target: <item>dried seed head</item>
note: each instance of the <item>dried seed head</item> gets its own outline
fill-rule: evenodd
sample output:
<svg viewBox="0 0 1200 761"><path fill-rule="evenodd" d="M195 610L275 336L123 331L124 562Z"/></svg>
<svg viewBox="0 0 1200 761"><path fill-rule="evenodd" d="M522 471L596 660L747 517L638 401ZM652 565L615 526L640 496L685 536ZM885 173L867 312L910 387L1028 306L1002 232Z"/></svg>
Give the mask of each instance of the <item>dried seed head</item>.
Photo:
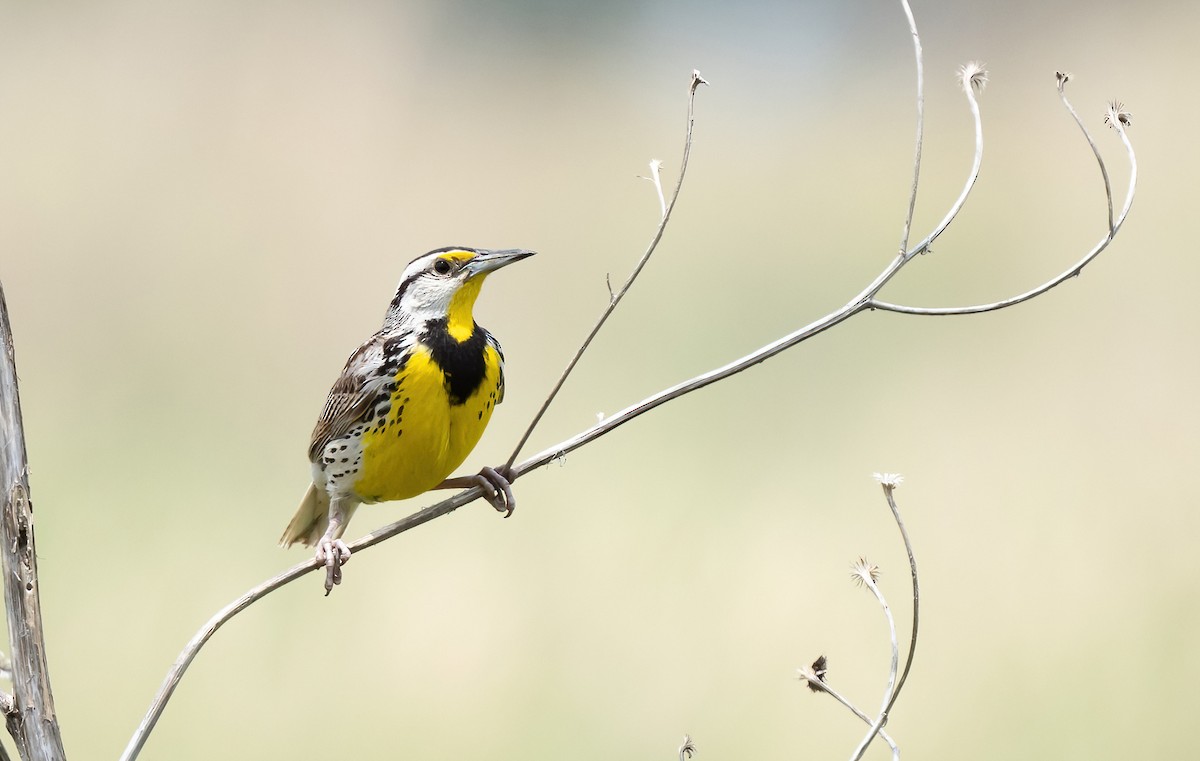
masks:
<svg viewBox="0 0 1200 761"><path fill-rule="evenodd" d="M903 482L904 478L902 474L894 473L881 473L877 472L872 475L880 484L887 488L896 488Z"/></svg>
<svg viewBox="0 0 1200 761"><path fill-rule="evenodd" d="M697 752L696 747L689 734L684 736L683 743L678 750L678 754L680 759L690 758Z"/></svg>
<svg viewBox="0 0 1200 761"><path fill-rule="evenodd" d="M827 670L827 660L825 656L821 655L814 661L810 667L798 669L799 678L805 682L811 691L816 692L822 691L821 684L825 683L825 679Z"/></svg>
<svg viewBox="0 0 1200 761"><path fill-rule="evenodd" d="M964 90L971 89L977 94L981 94L988 81L988 74L984 63L977 61L972 61L959 68L958 73L959 81Z"/></svg>
<svg viewBox="0 0 1200 761"><path fill-rule="evenodd" d="M1127 128L1131 126L1132 120L1131 114L1125 108L1123 103L1119 101L1111 101L1108 105L1105 119L1105 123L1111 127L1116 128Z"/></svg>
<svg viewBox="0 0 1200 761"><path fill-rule="evenodd" d="M878 566L868 561L861 556L852 566L851 578L859 586L866 584L873 584L878 581L880 570Z"/></svg>

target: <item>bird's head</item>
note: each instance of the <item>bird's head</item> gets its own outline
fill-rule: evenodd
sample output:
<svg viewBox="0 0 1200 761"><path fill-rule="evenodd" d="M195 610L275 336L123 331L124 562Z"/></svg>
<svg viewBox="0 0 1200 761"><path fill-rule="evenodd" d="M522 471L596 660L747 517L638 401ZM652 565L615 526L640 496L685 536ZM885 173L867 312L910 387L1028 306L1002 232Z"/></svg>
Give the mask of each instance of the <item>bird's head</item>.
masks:
<svg viewBox="0 0 1200 761"><path fill-rule="evenodd" d="M463 247L447 247L435 250L416 258L406 267L388 311L384 325L419 325L431 320L446 319L451 335L462 341L470 336L474 327L472 310L483 281L490 272L532 255L536 252L521 249L501 250L476 249Z"/></svg>

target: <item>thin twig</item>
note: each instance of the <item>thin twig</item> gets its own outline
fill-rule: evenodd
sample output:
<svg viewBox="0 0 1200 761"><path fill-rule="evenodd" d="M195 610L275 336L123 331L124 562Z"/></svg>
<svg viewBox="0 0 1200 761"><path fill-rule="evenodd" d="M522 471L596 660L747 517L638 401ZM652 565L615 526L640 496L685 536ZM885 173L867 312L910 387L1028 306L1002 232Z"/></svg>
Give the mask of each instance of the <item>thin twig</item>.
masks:
<svg viewBox="0 0 1200 761"><path fill-rule="evenodd" d="M1113 197L1110 179L1105 164L1097 146L1079 115L1065 95L1065 86L1071 77L1071 73L1056 72L1056 82L1061 101L1083 133L1098 163L1103 179L1107 204L1107 215L1108 229L1111 234L1115 233L1114 224L1114 212Z"/></svg>
<svg viewBox="0 0 1200 761"><path fill-rule="evenodd" d="M1127 114L1126 119L1114 118L1110 126L1115 129L1126 150L1131 169L1126 198L1120 213L1100 241L1075 264L1057 276L1025 292L996 302L962 307L917 307L892 303L875 299L870 300L870 308L906 314L936 316L971 314L993 311L1013 306L1041 295L1076 276L1108 247L1125 222L1134 200L1138 170L1137 159L1127 131ZM1106 167L1089 132L1082 122L1077 122L1094 153L1106 181L1108 176ZM1106 183L1106 194L1110 207L1112 204L1111 189ZM1063 101L1074 114L1064 94Z"/></svg>
<svg viewBox="0 0 1200 761"><path fill-rule="evenodd" d="M971 167L960 194L939 223L916 245L898 255L851 303L865 302L860 306L873 309L878 302L874 298L907 262L918 255L928 252L931 246L949 226L961 211L976 183L979 175L984 150L982 120L977 95L988 75L979 64L970 63L959 69L960 79L972 114L975 143Z"/></svg>
<svg viewBox="0 0 1200 761"><path fill-rule="evenodd" d="M899 251L900 255L905 255L907 251L917 197L922 156L924 119L923 59L921 42L915 20L908 0L900 0L908 22L913 41L916 66L916 129L915 152L912 183Z"/></svg>
<svg viewBox="0 0 1200 761"><path fill-rule="evenodd" d="M983 156L983 140L982 119L977 94L987 76L986 72L980 64L972 62L965 65L959 69L960 80L971 111L975 140L975 145L971 169L959 195L943 218L923 240L906 253L906 257L910 258L927 252L934 241L947 229L963 208L978 178Z"/></svg>
<svg viewBox="0 0 1200 761"><path fill-rule="evenodd" d="M13 691L12 709L5 714L6 724L17 745L19 755L26 761L55 761L65 758L49 677L40 600L32 505L30 499L27 458L15 362L14 342L3 289L0 284L0 498L3 502L0 520L0 555L3 561L3 583L10 645L12 649Z"/></svg>
<svg viewBox="0 0 1200 761"><path fill-rule="evenodd" d="M879 474L877 477L881 484L888 504L901 535L909 562L912 584L912 598L913 602L911 635L906 660L889 703L884 710L884 715L890 715L891 710L897 700L909 674L913 663L918 639L920 614L920 592L918 572L914 554L909 536L894 497L894 491L903 478L896 474Z"/></svg>
<svg viewBox="0 0 1200 761"><path fill-rule="evenodd" d="M871 742L878 734L887 720L889 707L892 703L896 682L898 667L898 640L894 618L887 602L876 581L878 568L861 559L855 564L852 576L855 581L864 585L874 594L884 613L889 628L891 647L891 658L888 678L879 714L870 727L867 734L852 755L850 761L859 761Z"/></svg>
<svg viewBox="0 0 1200 761"><path fill-rule="evenodd" d="M693 70L688 90L687 122L683 152L679 172L670 202L663 210L660 221L649 244L625 283L615 295L610 294L609 302L599 318L570 361L524 432L506 463L506 467L510 469L521 451L571 373L593 340L634 282L656 249L663 235L679 196L687 169L693 138L695 94L699 86L708 83L697 70ZM651 163L652 173L658 178L657 166ZM656 181L661 197L661 183Z"/></svg>

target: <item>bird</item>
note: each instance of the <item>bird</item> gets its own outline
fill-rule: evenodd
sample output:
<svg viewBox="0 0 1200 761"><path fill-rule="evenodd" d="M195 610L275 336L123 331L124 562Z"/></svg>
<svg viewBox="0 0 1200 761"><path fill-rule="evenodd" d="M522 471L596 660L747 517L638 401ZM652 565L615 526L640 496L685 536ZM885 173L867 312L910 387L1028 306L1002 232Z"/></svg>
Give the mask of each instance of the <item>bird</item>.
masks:
<svg viewBox="0 0 1200 761"><path fill-rule="evenodd" d="M473 308L486 276L536 253L525 249L494 250L453 246L433 250L412 260L404 270L381 327L350 355L339 378L335 381L313 431L308 451L313 481L279 541L285 548L297 543L315 547L315 557L326 568L325 595L342 582L342 568L351 554L342 537L358 505L411 498L433 489L482 486L485 498L508 518L516 504L509 481L514 477L509 467L483 468L477 475L449 478L476 446L495 409L505 398L504 357L499 340L474 321Z"/></svg>

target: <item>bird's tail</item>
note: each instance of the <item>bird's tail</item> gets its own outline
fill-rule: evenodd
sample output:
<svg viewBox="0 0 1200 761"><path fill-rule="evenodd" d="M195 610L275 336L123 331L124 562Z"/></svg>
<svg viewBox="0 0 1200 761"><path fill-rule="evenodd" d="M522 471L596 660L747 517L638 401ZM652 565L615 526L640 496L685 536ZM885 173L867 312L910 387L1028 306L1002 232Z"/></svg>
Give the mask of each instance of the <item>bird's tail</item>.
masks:
<svg viewBox="0 0 1200 761"><path fill-rule="evenodd" d="M326 490L311 483L295 514L280 539L280 546L287 547L299 543L312 547L321 538L329 524L329 509L330 499Z"/></svg>

